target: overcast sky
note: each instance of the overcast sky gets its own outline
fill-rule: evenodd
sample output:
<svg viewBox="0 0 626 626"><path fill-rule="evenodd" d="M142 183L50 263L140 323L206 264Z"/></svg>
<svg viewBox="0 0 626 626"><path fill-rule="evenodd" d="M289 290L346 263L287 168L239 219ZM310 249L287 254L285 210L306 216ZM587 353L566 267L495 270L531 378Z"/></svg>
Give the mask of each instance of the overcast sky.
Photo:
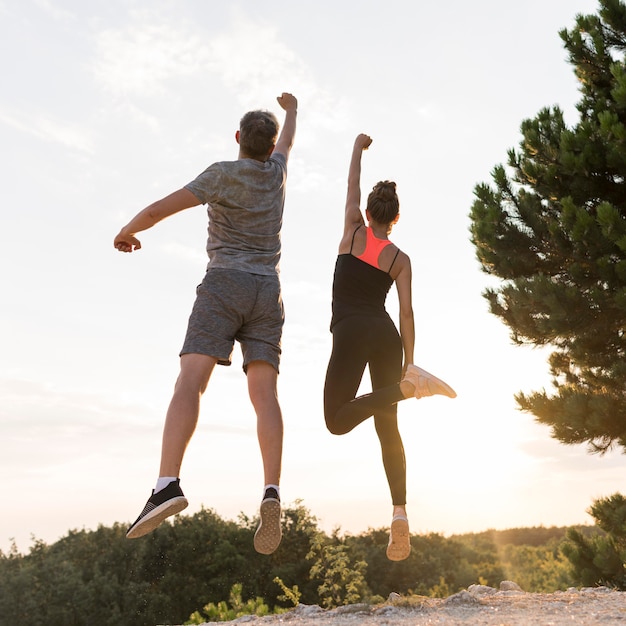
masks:
<svg viewBox="0 0 626 626"><path fill-rule="evenodd" d="M578 87L557 31L573 26L576 13L597 11L592 0L526 0L342 2L106 0L0 0L0 148L2 155L0 250L3 280L0 333L0 471L4 478L0 549L7 549L12 538L24 552L33 536L51 543L70 530L135 520L157 476L162 424L178 369L178 357L196 287L205 272L206 210L201 206L171 218L142 236L143 250L130 256L117 253L111 244L116 233L141 208L187 183L213 161L237 158L234 134L244 111L267 107L283 119L275 97L287 90L299 97L298 133L290 161L281 271L287 315L279 387L285 422L282 498L286 505L300 499L325 528L354 533L389 525L392 508L372 422L340 438L324 430L322 388L330 346L330 286L342 221L348 163L354 136L363 131L374 139L363 159L363 195L380 179L397 181L402 216L391 238L413 258L417 363L448 381L459 392L456 400L439 397L401 403L399 411L408 464L408 509L412 531L447 534L522 526L592 523L586 511L594 499L622 489L623 455L590 456L584 446L565 447L550 437L550 431L516 409L513 393L550 388L546 351L512 346L506 327L489 313L481 291L496 283L480 271L468 233L473 191L520 141L519 125L544 107L558 104L575 124ZM200 424L183 464L182 483L192 513L204 505L227 519L256 514L263 487L260 457L238 349L232 367L217 369L203 400ZM398 307L392 290L388 307L395 317Z"/></svg>

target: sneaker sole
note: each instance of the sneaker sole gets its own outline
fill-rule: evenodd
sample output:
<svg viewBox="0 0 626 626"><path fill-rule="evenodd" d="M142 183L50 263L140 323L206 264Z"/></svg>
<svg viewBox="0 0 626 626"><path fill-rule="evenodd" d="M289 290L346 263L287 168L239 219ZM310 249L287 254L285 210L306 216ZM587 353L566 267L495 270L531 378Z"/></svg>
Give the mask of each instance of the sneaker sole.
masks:
<svg viewBox="0 0 626 626"><path fill-rule="evenodd" d="M434 383L439 389L435 392L440 395L444 395L451 398L456 398L457 394L449 385L440 379L429 372L418 366L414 366L420 375L426 378L430 381Z"/></svg>
<svg viewBox="0 0 626 626"><path fill-rule="evenodd" d="M282 538L281 521L281 509L280 502L275 499L266 499L261 503L260 510L260 524L254 536L254 547L256 551L262 554L272 554L278 547Z"/></svg>
<svg viewBox="0 0 626 626"><path fill-rule="evenodd" d="M411 549L408 520L400 519L393 519L390 531L390 541L386 551L387 558L392 561L401 561L406 559L410 555Z"/></svg>
<svg viewBox="0 0 626 626"><path fill-rule="evenodd" d="M188 501L185 497L179 496L167 501L154 509L147 514L132 527L127 533L126 538L131 539L143 536L151 532L161 524L165 519L182 511L188 506Z"/></svg>

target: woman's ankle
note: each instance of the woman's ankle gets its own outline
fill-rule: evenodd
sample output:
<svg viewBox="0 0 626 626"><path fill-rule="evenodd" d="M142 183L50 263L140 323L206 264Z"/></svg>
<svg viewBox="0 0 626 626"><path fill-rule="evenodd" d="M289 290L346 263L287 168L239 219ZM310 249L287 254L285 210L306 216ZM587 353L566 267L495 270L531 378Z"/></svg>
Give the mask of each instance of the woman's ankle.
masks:
<svg viewBox="0 0 626 626"><path fill-rule="evenodd" d="M399 383L400 385L400 390L404 398L404 399L413 398L415 395L415 387L410 381L404 380Z"/></svg>

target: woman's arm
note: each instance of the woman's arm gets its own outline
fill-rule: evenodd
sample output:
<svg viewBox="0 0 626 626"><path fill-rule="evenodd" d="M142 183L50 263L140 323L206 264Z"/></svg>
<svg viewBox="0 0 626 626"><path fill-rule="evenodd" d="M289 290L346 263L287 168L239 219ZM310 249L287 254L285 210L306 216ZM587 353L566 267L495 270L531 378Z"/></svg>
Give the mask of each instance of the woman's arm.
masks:
<svg viewBox="0 0 626 626"><path fill-rule="evenodd" d="M401 253L403 257L400 270L395 280L399 301L399 328L403 347L404 355L403 374L406 369L406 365L414 363L414 352L415 336L414 317L412 305L412 292L411 288L412 274L410 260L406 254Z"/></svg>
<svg viewBox="0 0 626 626"><path fill-rule="evenodd" d="M365 223L360 208L360 203L361 195L360 186L361 164L362 152L368 148L372 143L372 139L367 135L363 134L359 134L355 141L350 162L348 178L348 188L345 208L344 229L340 247L340 253L347 251L342 249L347 245L349 247L352 235L355 229Z"/></svg>

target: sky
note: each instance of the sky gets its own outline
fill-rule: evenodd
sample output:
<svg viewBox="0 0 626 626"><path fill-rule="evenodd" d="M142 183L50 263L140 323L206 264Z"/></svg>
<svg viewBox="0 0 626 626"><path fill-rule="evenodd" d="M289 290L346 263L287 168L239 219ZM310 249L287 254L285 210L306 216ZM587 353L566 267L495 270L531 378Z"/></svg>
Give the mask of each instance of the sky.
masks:
<svg viewBox="0 0 626 626"><path fill-rule="evenodd" d="M480 271L468 230L474 190L520 141L519 125L547 106L560 105L570 126L577 122L578 85L557 32L572 27L577 13L596 13L595 0L512 0L344 2L153 0L0 0L0 151L2 155L0 254L3 280L0 313L0 470L3 480L0 550L28 550L34 538L52 543L70 531L133 521L142 509L157 476L163 419L178 371L178 356L196 289L205 271L206 209L200 206L170 218L141 236L143 250L129 255L114 251L113 236L139 210L187 183L214 161L237 158L234 135L243 112L265 107L284 119L275 97L288 90L299 98L298 129L290 160L281 269L286 314L279 390L285 426L281 496L286 506L301 502L325 529L354 534L390 525L392 507L372 421L339 438L325 431L322 409L323 382L331 344L329 328L332 275L342 224L348 165L354 137L365 131L374 141L363 157L362 186L364 196L379 179L397 182L402 215L390 238L412 258L417 363L452 384L458 398L433 397L399 403L400 427L407 455L408 511L412 532L451 534L525 526L587 524L592 501L622 490L625 461L619 449L600 457L581 446L563 446L529 415L518 411L513 394L551 388L546 350L512 345L507 328L489 312L482 291L498 282ZM237 346L231 368L217 367L203 400L199 424L184 461L180 482L190 502L187 515L208 507L225 519L256 515L264 486L254 420ZM397 299L392 289L388 310L397 317Z"/></svg>

